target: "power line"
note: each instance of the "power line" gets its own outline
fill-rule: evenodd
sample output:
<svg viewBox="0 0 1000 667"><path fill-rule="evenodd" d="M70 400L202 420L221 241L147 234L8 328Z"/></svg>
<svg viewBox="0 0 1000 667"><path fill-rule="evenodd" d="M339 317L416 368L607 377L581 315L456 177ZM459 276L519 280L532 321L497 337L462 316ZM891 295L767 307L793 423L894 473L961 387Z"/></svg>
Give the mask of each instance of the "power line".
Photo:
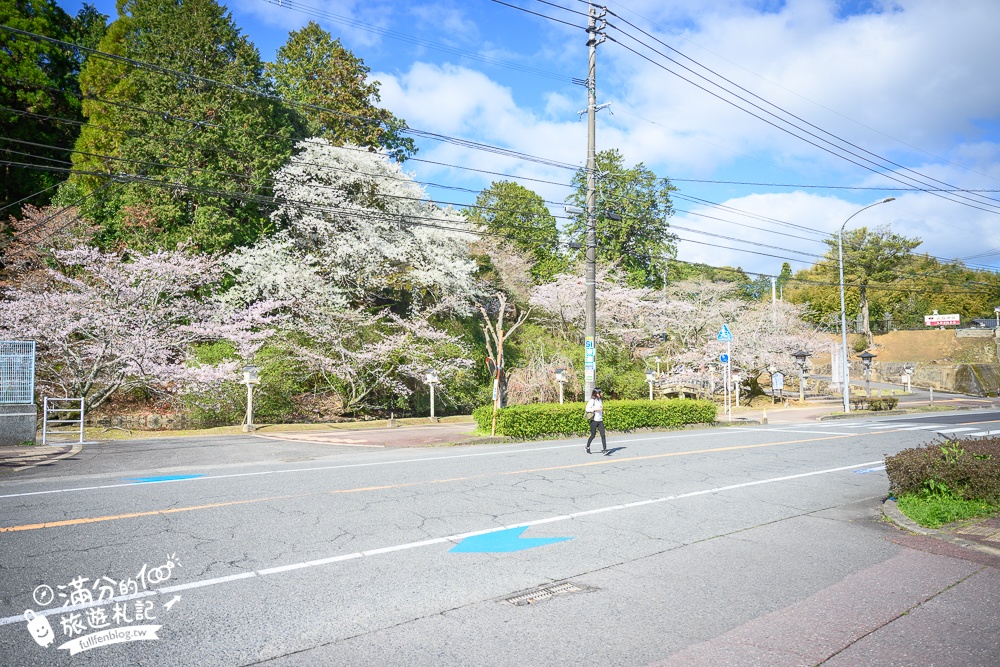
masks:
<svg viewBox="0 0 1000 667"><path fill-rule="evenodd" d="M840 142L874 157L881 161L920 177L952 188L956 187L938 179L923 174L859 146L802 118L791 112L767 100L687 56L663 41L610 10L609 13L653 40L709 72L720 79L786 115L835 139ZM762 111L814 137L863 160L870 161L866 158L834 144L772 113L691 69L646 44L632 35L609 23L608 25L626 36L698 77ZM975 195L990 202L999 201L992 198ZM957 191L970 192L963 189L957 189ZM903 176L915 181L914 177ZM677 76L681 76L667 69Z"/></svg>
<svg viewBox="0 0 1000 667"><path fill-rule="evenodd" d="M196 121L168 111L160 111L98 97L92 94L63 91L57 88L23 82L33 88L48 90L55 93L67 93L84 100L90 100L148 114L166 120L174 120L191 124L201 123L206 127L230 130L234 127L218 123ZM415 157L407 157L406 162L417 162L495 176L535 182L562 187L573 188L573 184L521 175L482 169L467 166ZM139 134L120 128L113 128L83 121L52 116L5 107L0 107L0 109L40 119L52 120L66 124L92 127L103 130L123 133L128 132L132 136L155 139L172 140L171 138ZM438 187L448 189L462 189L457 187L422 181L416 181L431 187ZM339 146L340 148L362 152L371 152L366 147ZM261 132L259 136L263 137L287 140L284 136ZM231 154L234 153L228 149L216 148ZM15 79L18 84L22 80Z"/></svg>
<svg viewBox="0 0 1000 667"><path fill-rule="evenodd" d="M126 64L130 66L176 77L259 98L266 99L288 105L335 115L369 124L384 126L384 121L348 113L343 111L315 104L295 101L276 95L233 84L228 84L214 79L184 72L115 54L111 54L73 43L5 25L0 25L0 29L22 37L48 42L87 53L105 59ZM534 162L548 166L577 171L580 167L550 159L536 156L510 149L434 132L404 126L399 131L418 137L428 139L525 161Z"/></svg>
<svg viewBox="0 0 1000 667"><path fill-rule="evenodd" d="M639 57L703 90L709 94L779 130L797 138L823 151L877 174L908 186L913 185L880 170L859 162L797 134L791 130L761 116L684 77L665 66L608 35L607 39L616 43ZM990 213L1000 213L996 210L983 208L972 203L961 201L945 196L941 193L920 188L921 191L944 199ZM838 150L854 155L851 151L841 148L824 139L818 139L830 144ZM795 127L791 122L779 118L780 121ZM860 159L876 164L867 158ZM806 131L807 134L813 134Z"/></svg>
<svg viewBox="0 0 1000 667"><path fill-rule="evenodd" d="M292 0L262 0L272 5L304 14L326 19L332 22L360 29L378 35L481 62L514 70L523 73L565 82L571 82L571 78L560 74L460 49L437 42L420 38L404 33L384 28L356 19L340 15L318 8L307 6Z"/></svg>
<svg viewBox="0 0 1000 667"><path fill-rule="evenodd" d="M913 187L900 187L886 186L882 187L872 186L855 186L811 184L776 183L737 181L705 179L672 178L671 182L678 182L714 184L739 185L762 187L772 187L843 190L862 191L911 192L963 192L986 193L1000 193L1000 189L938 188L931 188L921 189Z"/></svg>
<svg viewBox="0 0 1000 667"><path fill-rule="evenodd" d="M570 22L550 16L508 3L501 0L491 0L492 2L517 10L555 22L583 30L585 30L585 28Z"/></svg>

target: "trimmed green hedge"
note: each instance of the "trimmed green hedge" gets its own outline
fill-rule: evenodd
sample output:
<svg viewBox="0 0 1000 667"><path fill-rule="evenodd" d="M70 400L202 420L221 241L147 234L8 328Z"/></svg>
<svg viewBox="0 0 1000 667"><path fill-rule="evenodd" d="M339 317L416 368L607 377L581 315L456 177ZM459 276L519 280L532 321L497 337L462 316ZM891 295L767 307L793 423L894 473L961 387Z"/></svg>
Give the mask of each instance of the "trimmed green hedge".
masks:
<svg viewBox="0 0 1000 667"><path fill-rule="evenodd" d="M667 400L632 400L604 401L604 423L608 430L625 431L647 427L671 428L696 423L715 423L717 406L711 401L683 399ZM583 435L589 433L589 422L584 418L585 402L560 404L534 404L510 406L497 411L497 434L519 438L531 438L549 435ZM480 432L490 434L492 421L492 405L476 408L473 413Z"/></svg>

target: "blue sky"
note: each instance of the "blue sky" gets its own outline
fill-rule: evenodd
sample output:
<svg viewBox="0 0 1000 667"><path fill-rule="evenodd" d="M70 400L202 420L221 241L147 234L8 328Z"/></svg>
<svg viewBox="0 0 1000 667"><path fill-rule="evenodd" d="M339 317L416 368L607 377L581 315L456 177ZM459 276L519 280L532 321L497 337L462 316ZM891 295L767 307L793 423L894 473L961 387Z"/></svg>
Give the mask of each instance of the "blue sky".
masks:
<svg viewBox="0 0 1000 667"><path fill-rule="evenodd" d="M836 230L858 208L891 195L898 200L860 213L850 225L891 224L896 232L924 239L920 250L937 256L1000 268L1000 192L936 193L778 186L904 187L891 178L969 189L1000 190L1000 90L992 70L1000 59L1000 3L984 0L849 1L631 0L607 3L614 39L599 47L598 102L611 102L612 115L602 111L598 121L597 149L618 147L631 163L641 162L679 186L674 225L695 231L678 231L680 259L741 266L753 271L775 274L786 257L799 269L825 250L819 235ZM291 31L314 19L366 61L382 88L382 103L413 127L505 147L579 166L586 158L586 126L576 113L586 106L586 89L571 82L586 75L585 18L535 0L510 0L511 4L576 24L570 27L486 0L459 2L354 2L350 0L236 0L228 4L236 22L269 60ZM418 158L568 184L571 171L431 141L421 141ZM880 175L822 150L736 108L662 69L666 65L761 116L767 115L713 86L717 82L766 110L798 116L796 133L815 143L836 141L854 162L878 161ZM421 180L481 189L492 177L462 169L411 161L407 167ZM562 201L567 187L522 180L549 200ZM465 202L474 198L431 189L434 198ZM587 9L579 0L553 0L574 11ZM673 66L664 56L673 57L708 80ZM99 0L98 9L115 17L113 2ZM717 238L696 232L722 235L762 245ZM662 53L658 54L630 39L635 36ZM644 53L653 63L627 51L625 45ZM772 185L742 185L700 181L731 181ZM80 4L63 2L74 13Z"/></svg>

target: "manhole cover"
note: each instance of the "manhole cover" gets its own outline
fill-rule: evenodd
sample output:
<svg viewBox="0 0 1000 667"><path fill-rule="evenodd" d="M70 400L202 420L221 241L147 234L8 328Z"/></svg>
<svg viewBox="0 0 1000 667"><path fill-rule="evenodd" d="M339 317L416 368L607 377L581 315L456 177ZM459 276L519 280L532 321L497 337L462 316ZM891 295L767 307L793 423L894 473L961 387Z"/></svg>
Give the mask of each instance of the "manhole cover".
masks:
<svg viewBox="0 0 1000 667"><path fill-rule="evenodd" d="M578 592L587 590L587 587L569 582L562 583L536 588L509 596L502 599L502 601L516 606L523 606L532 604L549 599L557 595Z"/></svg>

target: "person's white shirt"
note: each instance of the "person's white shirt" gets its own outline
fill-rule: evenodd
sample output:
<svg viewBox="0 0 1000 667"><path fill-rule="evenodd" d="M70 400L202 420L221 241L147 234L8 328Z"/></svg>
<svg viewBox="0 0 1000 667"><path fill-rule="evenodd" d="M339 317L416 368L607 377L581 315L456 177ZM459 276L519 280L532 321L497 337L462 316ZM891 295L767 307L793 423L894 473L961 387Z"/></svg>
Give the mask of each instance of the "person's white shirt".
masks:
<svg viewBox="0 0 1000 667"><path fill-rule="evenodd" d="M599 422L603 421L603 403L601 399L590 399L586 405L585 412L594 412L594 420Z"/></svg>

